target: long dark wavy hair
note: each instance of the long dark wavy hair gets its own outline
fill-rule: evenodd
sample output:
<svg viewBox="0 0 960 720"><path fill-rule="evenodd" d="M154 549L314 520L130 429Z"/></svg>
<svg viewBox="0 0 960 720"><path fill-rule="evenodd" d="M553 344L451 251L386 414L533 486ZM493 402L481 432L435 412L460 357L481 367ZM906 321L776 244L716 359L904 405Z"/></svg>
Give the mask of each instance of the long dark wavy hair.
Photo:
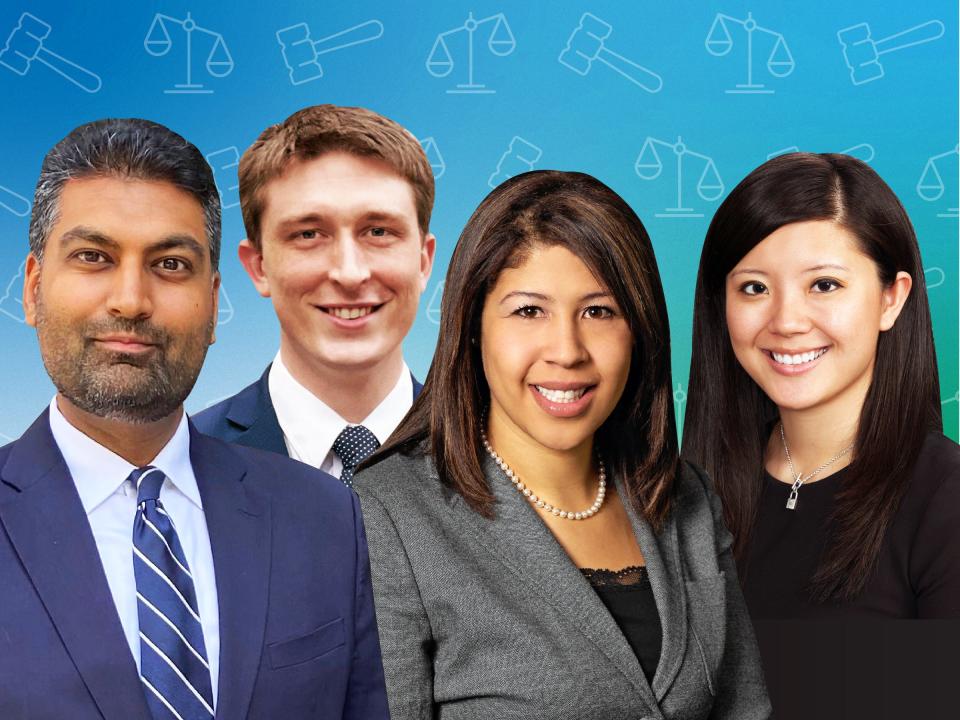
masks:
<svg viewBox="0 0 960 720"><path fill-rule="evenodd" d="M912 289L893 328L879 335L871 383L860 413L852 461L838 495L825 552L810 584L811 596L818 601L851 599L861 592L877 561L883 537L905 491L912 466L929 431L942 429L938 376L929 307L918 245L909 217L893 192L867 164L846 155L794 153L769 160L749 174L722 203L708 229L701 256L694 307L693 348L683 440L683 455L702 466L712 476L723 503L725 519L735 539L734 549L742 575L749 571L744 565L763 483L764 453L772 426L778 416L777 408L738 363L733 353L725 318L725 277L747 253L777 229L792 223L817 220L833 221L855 237L862 252L874 261L882 284L889 287L900 270L912 276Z"/></svg>
<svg viewBox="0 0 960 720"><path fill-rule="evenodd" d="M594 437L610 469L622 479L631 505L659 530L668 515L673 484L679 464L671 385L669 333L666 306L651 242L639 218L620 196L591 176L576 172L538 171L518 175L499 186L481 203L464 228L452 257L445 281L438 341L431 366L422 391L409 413L384 446L366 464L371 465L395 453L430 453L442 481L459 493L474 510L489 518L494 515L494 498L482 471L482 424L490 393L480 356L482 307L503 269L519 266L536 246L564 246L580 259L615 298L633 335L631 364L625 390L613 411Z"/></svg>

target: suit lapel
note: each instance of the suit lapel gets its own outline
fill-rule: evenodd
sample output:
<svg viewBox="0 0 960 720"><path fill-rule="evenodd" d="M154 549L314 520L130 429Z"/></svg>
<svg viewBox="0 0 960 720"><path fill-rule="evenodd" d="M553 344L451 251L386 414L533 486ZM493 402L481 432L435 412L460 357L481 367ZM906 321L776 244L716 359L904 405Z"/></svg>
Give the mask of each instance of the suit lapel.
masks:
<svg viewBox="0 0 960 720"><path fill-rule="evenodd" d="M413 401L415 401L421 392L423 387L423 385L417 381L417 380L411 373L411 377L413 389Z"/></svg>
<svg viewBox="0 0 960 720"><path fill-rule="evenodd" d="M247 387L233 398L227 413L227 419L241 429L241 433L233 442L243 445L267 450L284 455L288 454L282 431L269 392L269 381L270 365L257 382Z"/></svg>
<svg viewBox="0 0 960 720"><path fill-rule="evenodd" d="M0 521L45 607L67 651L102 715L109 720L150 719L134 660L129 650L89 524L74 483L50 431L48 413L44 412L15 445L0 473L3 481L17 491L0 494Z"/></svg>
<svg viewBox="0 0 960 720"><path fill-rule="evenodd" d="M463 506L469 527L476 529L484 547L515 572L519 580L537 593L595 645L620 672L651 709L657 707L653 693L647 682L637 659L622 633L595 592L526 499L519 494L491 459L484 458L484 470L497 501L495 521L490 522Z"/></svg>
<svg viewBox="0 0 960 720"><path fill-rule="evenodd" d="M242 481L247 469L243 459L226 444L201 434L191 425L191 459L203 503L214 563L219 611L220 637L220 661L217 718L246 718L261 657L265 630L270 572L271 539L269 500Z"/></svg>

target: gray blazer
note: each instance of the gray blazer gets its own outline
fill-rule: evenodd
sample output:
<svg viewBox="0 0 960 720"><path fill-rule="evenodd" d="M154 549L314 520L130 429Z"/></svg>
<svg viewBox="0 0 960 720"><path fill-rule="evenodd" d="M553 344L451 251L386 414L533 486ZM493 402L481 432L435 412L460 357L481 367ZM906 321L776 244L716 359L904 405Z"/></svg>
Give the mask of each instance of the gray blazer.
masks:
<svg viewBox="0 0 960 720"><path fill-rule="evenodd" d="M651 718L755 720L771 716L754 635L748 618L731 555L731 537L722 524L719 502L700 473L687 464L677 484L672 516L659 536L628 507L633 528L646 562L663 630L662 652L652 684L648 684L636 656L597 595L533 509L489 458L483 468L497 500L495 519L487 520L472 510L460 496L441 484L429 458L393 455L354 477L365 517L376 609L392 720L429 718L489 720L503 718L635 720Z"/></svg>

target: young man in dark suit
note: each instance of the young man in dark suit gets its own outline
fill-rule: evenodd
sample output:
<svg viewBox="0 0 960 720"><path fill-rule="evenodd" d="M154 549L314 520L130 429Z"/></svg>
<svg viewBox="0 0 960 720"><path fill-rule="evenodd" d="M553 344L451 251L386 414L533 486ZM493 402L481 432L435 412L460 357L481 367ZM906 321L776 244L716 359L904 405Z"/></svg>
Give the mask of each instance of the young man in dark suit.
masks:
<svg viewBox="0 0 960 720"><path fill-rule="evenodd" d="M214 333L219 283L220 204L212 174L197 148L163 126L143 120L102 120L76 128L44 160L33 206L23 299L26 321L36 327L44 364L58 391L50 405L20 439L0 451L0 718L130 720L328 717L364 719L388 717L362 521L354 495L329 476L277 455L230 445L195 431L181 405L193 386Z"/></svg>
<svg viewBox="0 0 960 720"><path fill-rule="evenodd" d="M328 472L350 485L355 465L386 440L409 409L420 388L404 362L401 345L416 316L419 298L430 276L436 241L428 228L435 190L431 167L418 141L397 123L366 109L326 105L309 107L266 129L241 158L239 169L240 200L248 238L239 245L239 257L260 295L271 298L282 330L279 352L259 381L195 417L201 431L237 443L283 453Z"/></svg>

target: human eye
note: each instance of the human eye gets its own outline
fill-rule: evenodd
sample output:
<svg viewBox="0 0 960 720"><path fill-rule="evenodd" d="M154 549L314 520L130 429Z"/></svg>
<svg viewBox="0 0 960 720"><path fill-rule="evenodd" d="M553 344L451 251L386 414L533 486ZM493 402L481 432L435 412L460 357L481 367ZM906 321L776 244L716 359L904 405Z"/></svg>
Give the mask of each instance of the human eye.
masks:
<svg viewBox="0 0 960 720"><path fill-rule="evenodd" d="M585 317L592 319L609 319L615 317L617 313L610 307L602 305L593 305L586 308L583 313Z"/></svg>
<svg viewBox="0 0 960 720"><path fill-rule="evenodd" d="M764 284L758 281L748 281L740 286L740 292L746 295L753 296L763 294L768 292L768 290Z"/></svg>
<svg viewBox="0 0 960 720"><path fill-rule="evenodd" d="M190 270L192 266L185 259L174 257L166 257L158 260L154 266L167 273L181 273Z"/></svg>
<svg viewBox="0 0 960 720"><path fill-rule="evenodd" d="M391 234L389 228L379 227L372 227L369 231L372 237L385 237Z"/></svg>
<svg viewBox="0 0 960 720"><path fill-rule="evenodd" d="M316 238L318 234L316 230L310 229L307 229L296 232L296 238L301 239L311 240Z"/></svg>
<svg viewBox="0 0 960 720"><path fill-rule="evenodd" d="M529 305L525 305L516 309L512 314L525 319L532 319L542 317L544 313L543 309L538 306Z"/></svg>
<svg viewBox="0 0 960 720"><path fill-rule="evenodd" d="M89 250L80 250L74 253L71 257L79 262L86 265L100 265L105 264L108 260L106 256L99 251L87 249Z"/></svg>
<svg viewBox="0 0 960 720"><path fill-rule="evenodd" d="M843 287L839 281L831 278L821 278L814 281L811 287L811 289L818 293L830 293Z"/></svg>

